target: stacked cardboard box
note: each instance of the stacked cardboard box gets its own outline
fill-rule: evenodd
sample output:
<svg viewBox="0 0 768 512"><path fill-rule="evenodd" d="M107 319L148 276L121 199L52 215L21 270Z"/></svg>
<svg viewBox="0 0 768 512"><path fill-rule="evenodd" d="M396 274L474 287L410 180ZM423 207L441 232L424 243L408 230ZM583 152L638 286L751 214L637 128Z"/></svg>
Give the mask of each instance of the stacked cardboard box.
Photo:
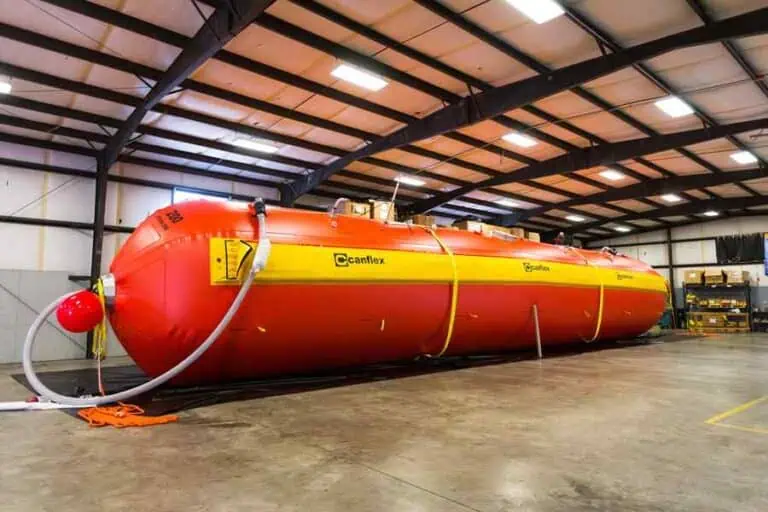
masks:
<svg viewBox="0 0 768 512"><path fill-rule="evenodd" d="M734 270L730 271L725 271L725 278L727 283L732 284L744 284L750 282L750 273L746 271L737 271Z"/></svg>
<svg viewBox="0 0 768 512"><path fill-rule="evenodd" d="M539 242L540 242L540 234L535 232L528 232L528 239L532 241Z"/></svg>
<svg viewBox="0 0 768 512"><path fill-rule="evenodd" d="M370 203L371 209L371 219L378 220L383 222L388 221L396 221L396 212L394 206L391 202L387 201L372 200Z"/></svg>
<svg viewBox="0 0 768 512"><path fill-rule="evenodd" d="M461 230L477 233L484 233L487 225L479 221L466 220L455 223L454 226Z"/></svg>
<svg viewBox="0 0 768 512"><path fill-rule="evenodd" d="M411 220L413 224L418 225L426 226L430 227L436 224L435 217L430 215L419 214L412 216Z"/></svg>
<svg viewBox="0 0 768 512"><path fill-rule="evenodd" d="M711 270L709 269L704 271L704 280L705 284L723 284L725 281L725 275L723 271L718 269L719 270Z"/></svg>
<svg viewBox="0 0 768 512"><path fill-rule="evenodd" d="M340 213L344 215L349 215L366 217L370 217L371 211L371 205L367 203L362 203L350 201L343 201Z"/></svg>
<svg viewBox="0 0 768 512"><path fill-rule="evenodd" d="M703 284L704 280L704 270L687 270L684 275L684 282L687 284Z"/></svg>

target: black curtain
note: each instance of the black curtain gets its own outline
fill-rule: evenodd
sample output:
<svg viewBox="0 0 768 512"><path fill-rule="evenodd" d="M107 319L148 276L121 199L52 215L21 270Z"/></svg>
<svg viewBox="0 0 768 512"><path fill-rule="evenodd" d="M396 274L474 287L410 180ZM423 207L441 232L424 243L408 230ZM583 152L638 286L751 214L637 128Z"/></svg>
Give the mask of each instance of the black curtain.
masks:
<svg viewBox="0 0 768 512"><path fill-rule="evenodd" d="M765 257L763 234L758 233L756 234L725 236L716 238L716 257L719 264L762 261Z"/></svg>

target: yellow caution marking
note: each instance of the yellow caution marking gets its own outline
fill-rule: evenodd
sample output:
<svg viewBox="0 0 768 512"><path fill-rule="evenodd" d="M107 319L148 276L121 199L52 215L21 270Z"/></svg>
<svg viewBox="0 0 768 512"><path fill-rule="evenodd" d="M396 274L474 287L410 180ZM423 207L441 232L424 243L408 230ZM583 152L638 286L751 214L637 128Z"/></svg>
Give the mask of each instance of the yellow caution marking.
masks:
<svg viewBox="0 0 768 512"><path fill-rule="evenodd" d="M729 410L711 417L705 421L706 424L715 425L730 417L743 412L764 401L768 400L768 395L756 399L737 406Z"/></svg>
<svg viewBox="0 0 768 512"><path fill-rule="evenodd" d="M764 434L768 435L768 429L759 427L749 426L734 425L725 423L715 423L714 426L733 429L753 433Z"/></svg>

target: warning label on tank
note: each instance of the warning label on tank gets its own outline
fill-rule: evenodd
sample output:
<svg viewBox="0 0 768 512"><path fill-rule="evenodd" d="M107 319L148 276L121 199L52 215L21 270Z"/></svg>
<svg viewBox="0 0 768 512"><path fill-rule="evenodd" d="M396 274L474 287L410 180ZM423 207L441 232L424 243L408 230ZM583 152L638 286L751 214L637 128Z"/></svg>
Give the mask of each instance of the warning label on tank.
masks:
<svg viewBox="0 0 768 512"><path fill-rule="evenodd" d="M256 242L247 241L239 239L212 238L210 241L210 270L211 284L216 285L237 284L241 283L245 273L245 269L249 268L251 262L256 248Z"/></svg>

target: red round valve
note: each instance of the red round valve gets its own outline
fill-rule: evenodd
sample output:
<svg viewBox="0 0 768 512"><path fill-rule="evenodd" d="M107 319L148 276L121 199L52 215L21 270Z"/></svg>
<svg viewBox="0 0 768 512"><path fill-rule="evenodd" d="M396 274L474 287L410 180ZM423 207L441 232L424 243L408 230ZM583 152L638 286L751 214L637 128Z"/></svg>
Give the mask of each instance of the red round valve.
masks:
<svg viewBox="0 0 768 512"><path fill-rule="evenodd" d="M71 296L63 301L58 307L56 311L56 316L59 323L65 330L75 333L81 333L89 331L96 327L102 321L104 314L103 309L100 301L97 295L87 290L83 290Z"/></svg>

